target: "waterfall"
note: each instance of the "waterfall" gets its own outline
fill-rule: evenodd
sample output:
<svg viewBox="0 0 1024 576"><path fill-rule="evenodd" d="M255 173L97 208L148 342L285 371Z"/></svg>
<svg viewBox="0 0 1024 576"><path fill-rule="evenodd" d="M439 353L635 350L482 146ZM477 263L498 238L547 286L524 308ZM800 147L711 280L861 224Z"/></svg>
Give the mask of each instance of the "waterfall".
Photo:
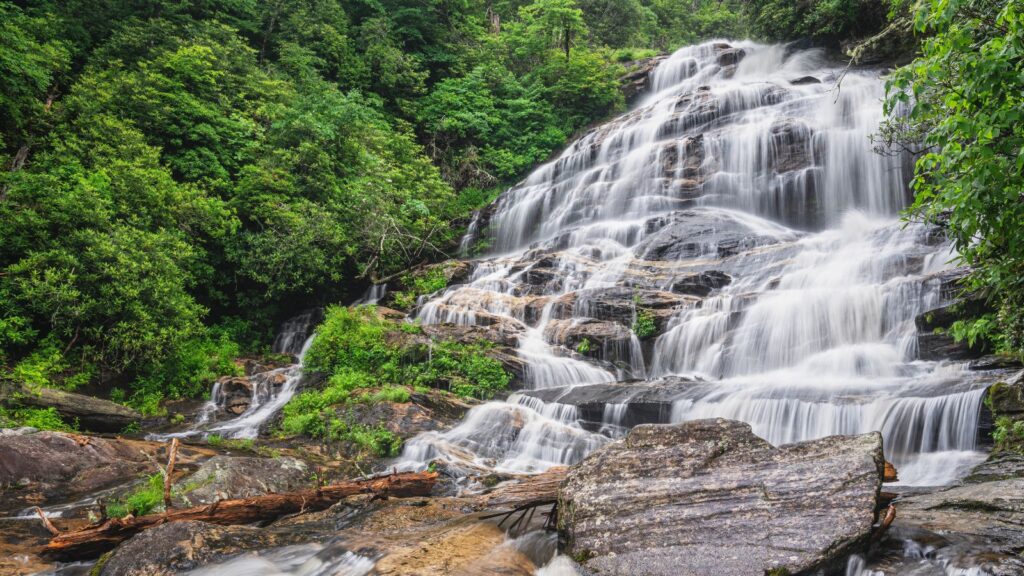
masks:
<svg viewBox="0 0 1024 576"><path fill-rule="evenodd" d="M323 317L319 310L303 313L284 322L274 342L273 352L293 354L297 363L251 375L249 379L251 393L249 405L243 413L233 418L218 420L218 416L223 414L227 398L220 381L213 384L209 400L199 410L196 419L187 430L165 434L148 434L146 439L162 441L172 438L206 437L212 434L228 438L251 439L258 436L263 425L289 402L298 389L303 376L303 359L313 341L316 323ZM303 339L296 348L297 335L302 335Z"/></svg>
<svg viewBox="0 0 1024 576"><path fill-rule="evenodd" d="M658 66L650 79L650 91L633 110L588 132L499 198L488 223L490 254L476 260L471 278L422 304L421 322L488 326L499 322L518 331L519 355L526 362L525 387L533 389L681 375L700 378L702 385L679 389L672 413L673 421L719 416L748 421L757 433L775 444L878 430L904 484L945 485L978 459L976 432L985 382L957 364L918 360L915 316L946 303L941 276L956 254L934 227L900 222L898 212L910 202L908 158L874 154L870 138L882 120L883 81L876 70L850 70L827 59L822 51L717 40L678 50ZM514 397L478 407L455 429L410 440L402 460L418 466L438 457L459 466L531 472L577 461L608 437L581 428L571 410ZM649 340L636 328L641 311L659 329ZM615 429L626 408L608 407L605 430Z"/></svg>

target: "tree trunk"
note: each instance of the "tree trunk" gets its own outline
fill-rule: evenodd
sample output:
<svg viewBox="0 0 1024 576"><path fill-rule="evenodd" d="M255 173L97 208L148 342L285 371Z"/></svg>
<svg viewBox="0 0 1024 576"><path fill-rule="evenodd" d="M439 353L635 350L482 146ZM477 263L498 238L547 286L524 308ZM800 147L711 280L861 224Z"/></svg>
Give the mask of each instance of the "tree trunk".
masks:
<svg viewBox="0 0 1024 576"><path fill-rule="evenodd" d="M421 496L429 495L436 481L437 472L417 472L396 474L369 479L344 482L316 489L248 498L219 501L211 505L144 516L112 519L76 532L65 533L54 537L43 550L44 554L63 560L85 559L97 556L113 548L119 543L144 530L167 522L182 521L199 521L223 525L236 525L276 519L289 514L326 509L343 498L359 494L371 494L377 498Z"/></svg>

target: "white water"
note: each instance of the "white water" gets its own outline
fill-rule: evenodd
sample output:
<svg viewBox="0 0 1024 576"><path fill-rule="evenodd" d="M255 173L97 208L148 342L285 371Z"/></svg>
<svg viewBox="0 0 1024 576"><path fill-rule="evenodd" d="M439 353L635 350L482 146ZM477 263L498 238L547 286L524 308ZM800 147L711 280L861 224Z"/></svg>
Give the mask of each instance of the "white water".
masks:
<svg viewBox="0 0 1024 576"><path fill-rule="evenodd" d="M291 400L297 390L303 375L303 359L314 338L311 316L302 316L307 323L304 329L296 330L290 320L275 341L274 353L291 353L294 340L286 336L293 330L308 335L295 352L297 363L251 376L252 392L248 408L237 417L219 420L217 416L223 414L226 397L219 382L213 385L210 398L200 409L196 421L185 431L166 434L149 434L146 439L162 441L172 438L206 437L212 434L231 439L252 439L257 437L262 426Z"/></svg>
<svg viewBox="0 0 1024 576"><path fill-rule="evenodd" d="M932 228L899 222L898 213L908 200L904 159L874 155L869 137L882 119L883 82L875 71L845 71L814 50L790 53L783 47L742 43L747 55L733 70L717 64L715 42L682 49L663 62L651 77L652 93L634 110L590 132L502 196L489 225L495 254L477 261L471 279L423 304L419 316L422 322L519 326L519 354L527 362L526 386L538 388L687 374L715 383L681 391L672 416L674 421L719 416L748 421L757 433L778 445L828 435L882 431L887 457L896 464L905 485L948 484L978 459L976 429L984 384L957 364L917 361L916 315L944 304L940 277L954 255ZM421 466L438 457L460 466L531 472L577 461L607 438L582 430L572 409L514 398L475 408L455 430L422 435L407 443L403 464ZM591 361L562 344L565 330L591 318L611 320L600 308L600 296L617 287L655 295L695 272L726 272L733 281L703 299L689 298L677 306L645 358L635 336L615 345L604 363ZM795 85L791 81L808 75L822 82ZM610 409L608 425L621 416L621 409Z"/></svg>

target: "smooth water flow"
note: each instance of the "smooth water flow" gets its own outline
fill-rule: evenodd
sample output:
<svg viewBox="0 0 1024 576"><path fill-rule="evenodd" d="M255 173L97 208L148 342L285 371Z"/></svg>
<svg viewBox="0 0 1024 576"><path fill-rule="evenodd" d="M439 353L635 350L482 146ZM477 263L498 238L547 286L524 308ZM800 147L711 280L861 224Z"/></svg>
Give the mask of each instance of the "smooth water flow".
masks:
<svg viewBox="0 0 1024 576"><path fill-rule="evenodd" d="M252 375L249 379L251 394L248 407L243 413L234 418L218 419L223 414L228 398L219 382L214 383L209 400L200 408L196 421L187 430L168 434L148 434L147 439L161 441L176 437L184 438L214 434L225 438L250 439L258 437L262 426L291 400L297 390L303 375L303 359L313 341L315 324L321 316L316 313L304 313L284 323L274 343L273 352L281 354L293 354L297 360L295 364ZM296 340L296 334L302 335L303 341Z"/></svg>
<svg viewBox="0 0 1024 576"><path fill-rule="evenodd" d="M821 51L742 43L711 42L680 50L662 62L650 78L650 92L634 110L591 131L501 197L489 222L474 220L473 235L489 236L495 253L477 260L470 280L426 302L419 311L421 322L499 326L517 332L519 354L526 362L525 386L533 389L684 375L670 413L672 421L721 416L748 421L757 433L777 445L829 435L882 431L886 451L906 485L948 484L978 459L976 433L984 385L958 364L918 360L915 316L944 304L944 280L954 253L935 228L899 222L898 212L908 201L909 159L873 154L870 138L882 119L883 82L876 70L852 70L826 61ZM516 395L477 408L454 430L424 434L408 442L403 461L412 466L440 457L458 466L527 472L575 462L608 438L583 427L574 408ZM615 405L605 409L606 430L618 429L625 409Z"/></svg>

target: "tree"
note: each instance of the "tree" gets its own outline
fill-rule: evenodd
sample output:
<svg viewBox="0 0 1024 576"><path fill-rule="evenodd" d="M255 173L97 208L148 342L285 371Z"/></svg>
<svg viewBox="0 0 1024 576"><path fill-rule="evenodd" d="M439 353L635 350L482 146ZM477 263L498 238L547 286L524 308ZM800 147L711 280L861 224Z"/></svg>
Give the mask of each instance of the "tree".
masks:
<svg viewBox="0 0 1024 576"><path fill-rule="evenodd" d="M957 247L960 260L974 268L968 287L989 298L998 310L998 317L987 316L975 320L975 325L960 325L961 333L976 332L979 326L1007 350L1024 351L1024 213L1024 26L1021 0L929 0L915 5L914 19L917 32L930 35L923 41L921 56L909 65L894 72L888 83L887 111L894 116L881 133L889 145L913 146L921 154L917 161L914 181L915 201L909 212L909 217L942 224Z"/></svg>

